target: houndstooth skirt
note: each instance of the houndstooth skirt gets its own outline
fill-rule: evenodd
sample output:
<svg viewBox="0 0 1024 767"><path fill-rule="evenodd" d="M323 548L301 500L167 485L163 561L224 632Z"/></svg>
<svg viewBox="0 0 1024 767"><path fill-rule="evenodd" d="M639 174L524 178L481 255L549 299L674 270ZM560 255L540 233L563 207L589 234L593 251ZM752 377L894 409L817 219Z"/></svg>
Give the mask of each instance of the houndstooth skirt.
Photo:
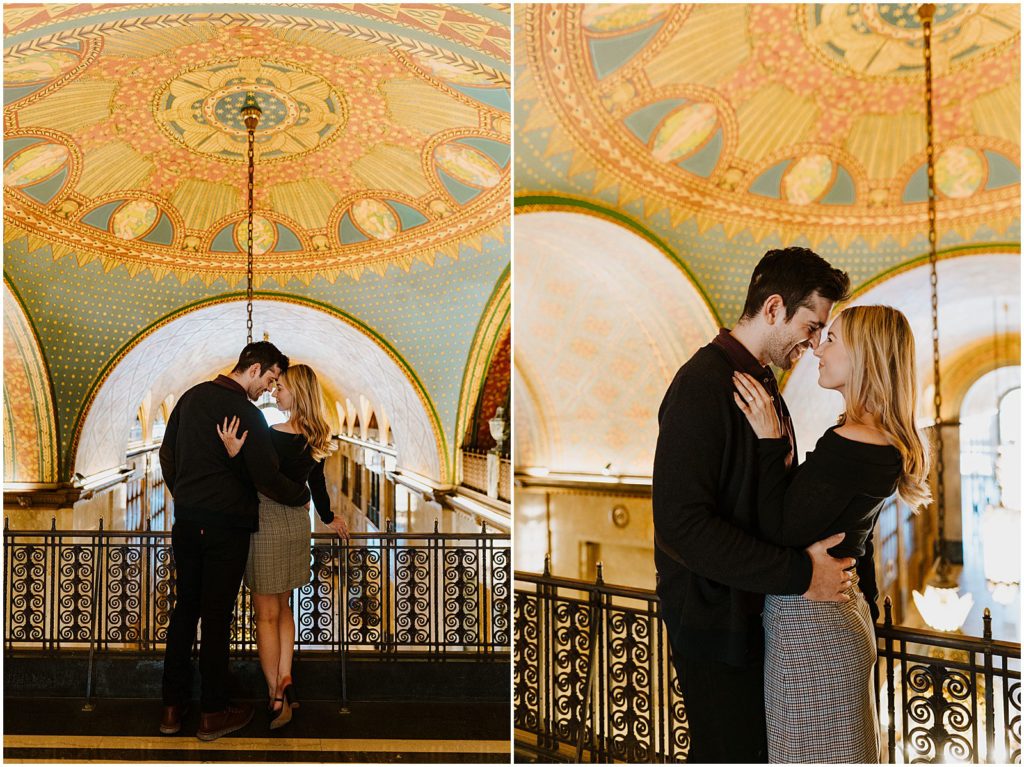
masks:
<svg viewBox="0 0 1024 767"><path fill-rule="evenodd" d="M765 701L769 759L770 763L879 763L879 728L874 693L873 677L877 652L874 629L867 603L857 586L858 579L854 574L849 603L811 602L799 596L766 596L764 613L765 647Z"/></svg>
<svg viewBox="0 0 1024 767"><path fill-rule="evenodd" d="M309 582L311 577L310 560L310 548L311 532L308 512L305 508L285 506L259 493L259 530L252 534L244 580L250 591L260 594L276 594L288 592Z"/></svg>

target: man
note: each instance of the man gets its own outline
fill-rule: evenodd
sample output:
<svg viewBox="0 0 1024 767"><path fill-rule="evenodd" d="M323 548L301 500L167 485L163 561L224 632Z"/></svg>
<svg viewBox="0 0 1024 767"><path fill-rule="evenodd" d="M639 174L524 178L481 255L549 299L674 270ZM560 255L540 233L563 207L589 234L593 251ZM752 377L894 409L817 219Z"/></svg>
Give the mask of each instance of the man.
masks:
<svg viewBox="0 0 1024 767"><path fill-rule="evenodd" d="M197 738L210 741L246 726L254 714L251 704L231 705L229 698L228 657L231 619L248 556L250 535L258 526L258 492L289 506L302 506L310 500L309 490L281 474L265 418L252 402L271 389L288 366L288 358L266 341L247 344L230 374L197 385L183 394L170 415L159 454L165 481L175 500L172 545L176 574L176 601L168 629L163 678L163 715L159 731L166 734L178 733L191 692L192 670L190 656L199 620L202 624L200 653L201 717ZM218 434L216 426L235 416L249 435L239 455L231 459Z"/></svg>
<svg viewBox="0 0 1024 767"><path fill-rule="evenodd" d="M762 382L770 394L791 441L790 462L796 464L796 448L791 419L768 363L785 370L793 366L807 348L815 348L835 302L848 297L849 278L810 250L794 247L767 252L753 272L741 320L731 332L724 329L679 369L659 410L659 433L653 473L653 505L658 593L685 702L690 731L689 762L767 762L763 686L764 642L760 615L764 594L799 594L816 601L842 601L854 559L834 559L826 553L844 534L821 541L804 551L783 548L758 539L757 504L757 438L734 401L733 371L747 372Z"/></svg>

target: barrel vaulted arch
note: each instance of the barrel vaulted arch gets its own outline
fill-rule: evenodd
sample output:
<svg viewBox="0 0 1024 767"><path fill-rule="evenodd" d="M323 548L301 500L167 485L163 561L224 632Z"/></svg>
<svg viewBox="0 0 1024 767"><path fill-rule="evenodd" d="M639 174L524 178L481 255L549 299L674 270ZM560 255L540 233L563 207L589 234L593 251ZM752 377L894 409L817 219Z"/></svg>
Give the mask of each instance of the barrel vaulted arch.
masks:
<svg viewBox="0 0 1024 767"><path fill-rule="evenodd" d="M600 215L589 208L545 210L535 204L518 208L514 221L517 259L514 278L517 301L514 331L517 421L516 438L517 461L529 455L548 461L543 468L554 471L599 472L609 463L614 474L650 475L657 432L657 406L679 365L715 334L718 323L701 290L672 255L619 220L621 215ZM544 422L547 440L522 427L520 417Z"/></svg>
<svg viewBox="0 0 1024 767"><path fill-rule="evenodd" d="M397 465L440 482L450 472L446 441L434 406L411 367L374 332L336 310L304 300L260 294L253 310L272 334L272 340L294 361L312 365L329 391L342 392L353 399L364 393L375 407L388 412L399 456ZM75 471L86 475L116 466L123 461L128 429L136 407L148 391L157 402L171 393L177 394L213 372L233 365L244 342L245 301L234 297L206 302L169 316L134 339L112 360L94 386L78 419L70 453Z"/></svg>
<svg viewBox="0 0 1024 767"><path fill-rule="evenodd" d="M5 279L3 295L4 343L3 355L4 365L3 395L4 482L57 482L59 470L56 423L50 374L40 345L25 309Z"/></svg>

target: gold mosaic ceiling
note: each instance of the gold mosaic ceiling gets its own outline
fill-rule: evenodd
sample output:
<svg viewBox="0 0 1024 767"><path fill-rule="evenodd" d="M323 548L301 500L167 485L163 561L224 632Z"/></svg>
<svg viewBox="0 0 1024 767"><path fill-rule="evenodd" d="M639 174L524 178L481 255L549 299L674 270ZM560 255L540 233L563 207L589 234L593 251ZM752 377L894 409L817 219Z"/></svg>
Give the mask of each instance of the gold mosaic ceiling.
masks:
<svg viewBox="0 0 1024 767"><path fill-rule="evenodd" d="M720 224L727 238L748 230L757 242L772 234L786 241L805 235L814 243L831 237L843 248L860 235L873 244L890 235L904 245L921 232L926 200L924 92L920 26L912 5L728 5L572 5L517 5L517 134L537 153L517 151L517 195L558 194L591 198L614 189L620 210L640 200L647 219L667 210L673 227L692 217L701 232ZM939 213L946 225L970 240L980 227L1003 234L1018 218L1020 147L1020 10L1018 5L939 5L935 25L935 101Z"/></svg>
<svg viewBox="0 0 1024 767"><path fill-rule="evenodd" d="M208 284L222 276L232 287L245 278L245 133L238 112L247 91L254 91L264 114L256 132L255 251L258 255L257 284L272 276L282 285L293 275L308 284L318 274L333 282L342 271L357 277L367 268L383 275L390 265L408 269L417 259L431 264L437 253L457 258L460 245L479 248L484 237L503 239L508 217L507 192L510 174L509 29L500 12L485 6L287 6L196 6L38 5L4 7L5 239L28 236L31 249L49 243L56 259L73 252L82 264L99 258L107 270L123 263L132 276L146 269L157 279L174 272L183 282L196 274Z"/></svg>

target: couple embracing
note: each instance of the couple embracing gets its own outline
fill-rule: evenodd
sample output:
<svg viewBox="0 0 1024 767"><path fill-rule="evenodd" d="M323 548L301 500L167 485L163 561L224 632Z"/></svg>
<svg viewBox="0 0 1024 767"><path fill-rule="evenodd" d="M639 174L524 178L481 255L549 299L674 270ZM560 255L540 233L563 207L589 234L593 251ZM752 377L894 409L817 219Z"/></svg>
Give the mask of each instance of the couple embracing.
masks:
<svg viewBox="0 0 1024 767"><path fill-rule="evenodd" d="M774 762L878 763L879 733L872 678L876 654L874 626L878 613L871 535L883 501L895 493L914 509L929 501L928 455L914 424L916 389L914 339L906 316L890 306L848 307L828 323L834 302L848 298L849 277L806 248L770 250L754 269L740 322L701 349L678 371L661 405L653 481L653 501L658 592L690 726L690 762L743 763ZM789 370L809 348L818 359L818 384L843 395L844 412L799 466L791 417L768 364Z"/></svg>
<svg viewBox="0 0 1024 767"><path fill-rule="evenodd" d="M192 695L192 648L200 622L201 714L197 737L207 742L245 727L254 715L252 706L230 702L228 665L231 619L243 577L253 597L259 658L268 685L270 729L287 724L296 705L291 676L295 629L289 599L291 591L310 581L310 529L308 512L311 496L321 520L344 538L349 536L343 519L331 512L324 474L324 460L334 448L323 408L323 394L315 373L306 365L289 366L289 359L267 341L247 344L230 374L197 385L181 395L168 420L159 455L165 481L175 500L172 542L176 580L176 599L168 630L164 664L162 734L177 734ZM274 390L279 408L289 414L289 421L270 428L254 402L267 390Z"/></svg>

